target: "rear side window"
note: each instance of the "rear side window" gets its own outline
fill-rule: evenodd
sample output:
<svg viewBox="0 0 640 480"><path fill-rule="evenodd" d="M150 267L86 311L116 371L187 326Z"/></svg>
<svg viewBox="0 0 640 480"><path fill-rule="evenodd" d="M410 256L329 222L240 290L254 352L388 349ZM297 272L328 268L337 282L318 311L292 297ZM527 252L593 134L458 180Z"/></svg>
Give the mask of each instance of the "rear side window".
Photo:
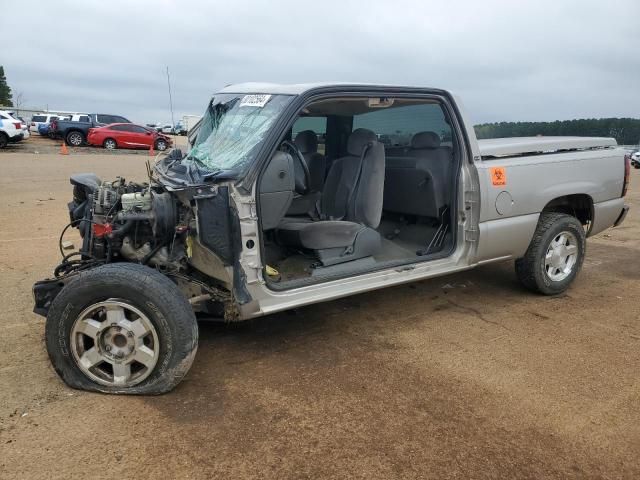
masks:
<svg viewBox="0 0 640 480"><path fill-rule="evenodd" d="M131 123L126 118L119 116L111 116L111 123Z"/></svg>
<svg viewBox="0 0 640 480"><path fill-rule="evenodd" d="M108 124L115 123L121 123L116 117L109 115L97 115L97 121L100 123Z"/></svg>
<svg viewBox="0 0 640 480"><path fill-rule="evenodd" d="M386 108L354 116L353 129L364 128L371 130L377 134L379 140L387 147L410 147L412 137L417 133L424 132L434 132L439 136L443 144L450 144L452 137L451 126L447 123L443 108L438 103L425 103L425 104Z"/></svg>
<svg viewBox="0 0 640 480"><path fill-rule="evenodd" d="M147 133L148 131L148 130L142 127L133 125L130 128L132 132L139 133Z"/></svg>
<svg viewBox="0 0 640 480"><path fill-rule="evenodd" d="M44 122L48 121L45 119L48 117L41 115L36 115L32 117L32 122Z"/></svg>
<svg viewBox="0 0 640 480"><path fill-rule="evenodd" d="M114 125L110 127L109 126L109 130L118 131L129 131L126 125Z"/></svg>
<svg viewBox="0 0 640 480"><path fill-rule="evenodd" d="M79 119L80 122L89 122L90 120L88 116L80 116Z"/></svg>

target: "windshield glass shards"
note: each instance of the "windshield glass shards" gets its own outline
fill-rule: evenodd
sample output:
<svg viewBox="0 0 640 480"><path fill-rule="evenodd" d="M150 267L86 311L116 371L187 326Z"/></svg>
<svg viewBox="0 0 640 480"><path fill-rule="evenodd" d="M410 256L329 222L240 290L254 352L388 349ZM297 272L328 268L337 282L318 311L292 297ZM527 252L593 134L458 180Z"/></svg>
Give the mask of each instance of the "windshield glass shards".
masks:
<svg viewBox="0 0 640 480"><path fill-rule="evenodd" d="M193 148L181 162L186 165L194 165L205 174L226 170L241 170L253 162L261 144L272 125L292 99L290 95L246 94L218 94L211 100L201 122Z"/></svg>

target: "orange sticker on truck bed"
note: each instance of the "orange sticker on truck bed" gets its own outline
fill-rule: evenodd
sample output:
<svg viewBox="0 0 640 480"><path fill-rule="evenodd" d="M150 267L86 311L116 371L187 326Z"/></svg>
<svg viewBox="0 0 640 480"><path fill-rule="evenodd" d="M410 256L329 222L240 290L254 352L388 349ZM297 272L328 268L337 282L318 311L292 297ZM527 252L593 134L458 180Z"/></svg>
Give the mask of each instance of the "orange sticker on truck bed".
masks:
<svg viewBox="0 0 640 480"><path fill-rule="evenodd" d="M494 167L490 169L492 182L492 185L497 186L502 186L506 185L506 173L504 167Z"/></svg>

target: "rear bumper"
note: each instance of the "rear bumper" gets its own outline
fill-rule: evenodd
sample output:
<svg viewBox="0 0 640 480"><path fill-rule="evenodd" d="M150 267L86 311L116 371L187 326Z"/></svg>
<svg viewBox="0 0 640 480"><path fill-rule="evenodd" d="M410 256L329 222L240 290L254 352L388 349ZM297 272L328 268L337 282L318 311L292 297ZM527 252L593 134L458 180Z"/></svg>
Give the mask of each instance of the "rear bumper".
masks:
<svg viewBox="0 0 640 480"><path fill-rule="evenodd" d="M625 204L620 214L614 224L614 227L616 227L623 223L625 219L630 207L629 206Z"/></svg>
<svg viewBox="0 0 640 480"><path fill-rule="evenodd" d="M21 141L24 139L24 135L21 131L20 133L13 136L9 138L9 142L12 143L16 143Z"/></svg>

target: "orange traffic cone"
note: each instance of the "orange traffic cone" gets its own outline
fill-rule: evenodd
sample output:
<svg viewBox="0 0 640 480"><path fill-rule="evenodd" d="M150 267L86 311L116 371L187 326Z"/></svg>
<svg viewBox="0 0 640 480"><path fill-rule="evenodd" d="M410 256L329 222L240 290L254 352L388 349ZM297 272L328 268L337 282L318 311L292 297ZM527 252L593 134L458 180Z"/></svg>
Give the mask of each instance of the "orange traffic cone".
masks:
<svg viewBox="0 0 640 480"><path fill-rule="evenodd" d="M68 155L69 153L65 142L63 140L60 151L59 153L62 155Z"/></svg>
<svg viewBox="0 0 640 480"><path fill-rule="evenodd" d="M149 156L155 156L154 146L153 142L150 147L149 154Z"/></svg>

